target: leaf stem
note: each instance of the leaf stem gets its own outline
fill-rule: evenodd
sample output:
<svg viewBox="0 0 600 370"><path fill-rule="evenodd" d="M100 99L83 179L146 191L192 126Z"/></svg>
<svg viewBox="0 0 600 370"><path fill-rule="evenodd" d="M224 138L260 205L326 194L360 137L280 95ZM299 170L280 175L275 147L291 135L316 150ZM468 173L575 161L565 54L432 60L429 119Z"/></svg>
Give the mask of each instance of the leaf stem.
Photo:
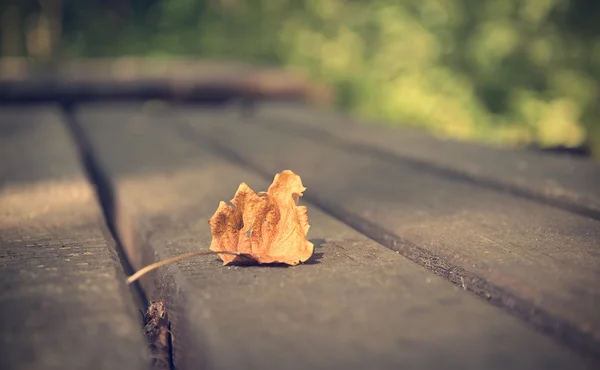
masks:
<svg viewBox="0 0 600 370"><path fill-rule="evenodd" d="M137 280L142 276L149 272L165 265L185 259L198 256L202 256L216 254L229 254L239 256L243 256L243 254L239 252L221 251L207 251L203 252L195 252L184 254L153 263L142 268L127 278L126 283L130 284Z"/></svg>

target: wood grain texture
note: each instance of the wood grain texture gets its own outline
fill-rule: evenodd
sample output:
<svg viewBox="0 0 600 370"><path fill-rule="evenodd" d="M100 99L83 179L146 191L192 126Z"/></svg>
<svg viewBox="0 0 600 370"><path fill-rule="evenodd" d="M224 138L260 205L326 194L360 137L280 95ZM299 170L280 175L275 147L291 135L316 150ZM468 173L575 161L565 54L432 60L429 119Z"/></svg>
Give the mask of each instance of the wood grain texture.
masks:
<svg viewBox="0 0 600 370"><path fill-rule="evenodd" d="M54 107L36 107L32 109L0 108L0 368L13 370L40 369L148 369L149 357L143 339L140 320L131 295L124 283L124 278L112 240L104 225L92 188L87 182L77 160L77 152L60 120L59 110Z"/></svg>
<svg viewBox="0 0 600 370"><path fill-rule="evenodd" d="M317 245L315 256L306 264L295 267L224 267L216 257L191 259L160 269L142 283L152 299L166 300L175 337L174 348L176 365L180 368L231 369L235 368L256 369L388 369L407 368L434 369L575 368L595 365L532 330L516 319L479 300L392 251L367 238L308 204L310 225L309 239ZM207 221L217 208L219 201L231 199L240 182L245 181L256 191L266 189L270 181L247 169L233 164L200 144L192 134L185 139L177 129L181 122L174 111L144 111L135 106L117 105L94 105L78 108L76 118L90 138L101 165L109 175L125 221L118 229L124 240L128 240L130 254L142 255L151 250L158 261L181 253L208 249L211 237ZM225 121L208 122L212 116L195 117L212 130ZM276 159L280 154L274 150L270 155Z"/></svg>
<svg viewBox="0 0 600 370"><path fill-rule="evenodd" d="M554 155L526 150L506 150L484 146L479 144L436 138L413 129L394 127L372 121L353 119L331 110L319 109L292 103L267 103L259 105L255 114L264 122L289 130L289 135L306 135L329 142L334 141L345 148L381 158L407 163L416 168L449 178L470 182L567 209L589 217L600 219L600 165L589 159Z"/></svg>
<svg viewBox="0 0 600 370"><path fill-rule="evenodd" d="M556 208L459 180L452 180L415 167L401 160L389 161L330 143L325 145L313 136L294 135L274 125L264 124L260 116L252 120L235 120L237 111L208 110L180 107L170 118L173 125L182 120L187 121L182 136L214 147L231 158L266 174L289 168L302 176L308 188L305 199L315 202L332 214L424 266L522 317L540 329L597 355L600 340L600 257L600 222Z"/></svg>

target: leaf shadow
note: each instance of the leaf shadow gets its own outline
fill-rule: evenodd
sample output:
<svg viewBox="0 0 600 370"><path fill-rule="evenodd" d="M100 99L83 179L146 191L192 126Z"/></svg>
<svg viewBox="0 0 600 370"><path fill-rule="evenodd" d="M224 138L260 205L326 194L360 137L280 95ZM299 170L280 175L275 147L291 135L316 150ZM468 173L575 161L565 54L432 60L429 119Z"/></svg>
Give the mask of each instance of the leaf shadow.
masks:
<svg viewBox="0 0 600 370"><path fill-rule="evenodd" d="M293 266L288 265L284 263L275 263L261 264L249 258L245 260L230 263L229 266L246 267L259 267L282 268L288 268ZM319 252L313 251L313 253L309 259L301 264L304 265L313 265L322 263L319 261L323 258L324 252ZM325 239L317 238L319 239L310 239L309 241L313 244L315 249L320 248L326 243Z"/></svg>

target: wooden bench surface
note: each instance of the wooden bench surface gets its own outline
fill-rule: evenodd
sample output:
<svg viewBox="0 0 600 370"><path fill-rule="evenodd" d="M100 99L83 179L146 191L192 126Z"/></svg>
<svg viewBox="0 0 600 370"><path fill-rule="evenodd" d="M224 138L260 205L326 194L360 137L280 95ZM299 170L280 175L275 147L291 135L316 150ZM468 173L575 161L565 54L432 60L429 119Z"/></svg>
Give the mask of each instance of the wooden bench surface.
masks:
<svg viewBox="0 0 600 370"><path fill-rule="evenodd" d="M140 318L128 287L124 283L125 276L95 198L95 194L85 177L78 160L77 151L65 126L58 107L43 106L33 109L0 107L0 349L0 368L13 370L22 369L148 369L149 359L140 326Z"/></svg>
<svg viewBox="0 0 600 370"><path fill-rule="evenodd" d="M570 345L585 353L581 359L594 357L598 325L597 294L594 282L598 272L597 255L599 225L596 220L463 181L449 179L398 161L394 163L292 134L262 120L260 114L250 119L240 118L239 110L175 107L157 111L134 105L101 105L81 106L74 112L113 188L121 223L117 228L136 267L153 261L135 258L154 254L157 260L208 247L211 236L206 222L221 200L229 200L240 182L247 181L254 190L265 190L273 174L287 167L303 176L312 228L308 236L319 241L321 257L313 263L288 269L224 267L214 258L194 259L164 268L144 281L146 291L167 301L178 317L172 317L175 332L181 333L175 343L175 362L186 368L200 362L212 368L263 368L283 363L292 368L348 368L412 366L462 368L524 367L575 366ZM526 322L520 321L404 259L403 254L468 290L489 295L488 299ZM551 342L532 327L563 340ZM390 248L373 243L373 238Z"/></svg>
<svg viewBox="0 0 600 370"><path fill-rule="evenodd" d="M269 73L234 66L202 65L176 73L158 66L139 68L134 60L114 68L100 69L85 63L70 65L65 83L29 76L28 70L0 83L11 88L0 94L0 257L0 347L0 369L125 369L148 368L150 361L137 308L153 300L165 302L171 324L173 360L177 369L344 369L449 368L595 369L600 362L600 166L589 160L548 155L525 150L503 150L435 138L415 131L357 122L338 113L295 103L268 102L205 106L83 101L122 98L118 93L143 101L141 92L155 90L170 99L214 96L215 85L231 100L307 94L305 85L270 84ZM125 286L125 275L150 263L188 252L207 250L212 237L207 222L221 201L229 201L242 181L257 191L266 190L274 175L285 168L300 174L307 190L302 201L308 208L310 227L308 238L317 246L310 261L295 267L225 266L214 256L193 258L162 267L141 278L139 286ZM35 102L54 101L67 105L40 105ZM10 101L31 105L7 106ZM90 77L89 70L102 72Z"/></svg>
<svg viewBox="0 0 600 370"><path fill-rule="evenodd" d="M287 168L294 168L313 188L307 191L305 198L355 228L415 261L502 306L509 308L544 329L580 342L600 341L600 286L594 282L600 281L600 223L596 220L557 207L492 189L469 181L439 175L401 160L390 161L339 145L334 141L324 143L319 131L306 135L288 131L285 123L271 123L260 115L246 120L235 119L238 113L232 110L228 115L222 111L179 108L170 117L173 125L179 124L182 128L182 136L194 140L202 140L224 154L266 175ZM590 165L588 177L597 176L600 171Z"/></svg>

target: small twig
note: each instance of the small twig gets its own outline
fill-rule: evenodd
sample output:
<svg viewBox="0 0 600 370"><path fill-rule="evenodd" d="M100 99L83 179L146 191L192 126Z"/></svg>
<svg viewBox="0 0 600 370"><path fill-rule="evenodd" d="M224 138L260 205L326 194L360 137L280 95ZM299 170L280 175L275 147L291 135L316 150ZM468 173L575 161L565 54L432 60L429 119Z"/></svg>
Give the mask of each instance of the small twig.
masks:
<svg viewBox="0 0 600 370"><path fill-rule="evenodd" d="M165 265L185 259L198 256L210 255L215 254L227 254L239 256L244 256L244 254L239 252L221 251L207 251L203 252L194 252L181 255L177 256L145 266L129 277L127 279L127 284L131 284L145 274L149 272Z"/></svg>

